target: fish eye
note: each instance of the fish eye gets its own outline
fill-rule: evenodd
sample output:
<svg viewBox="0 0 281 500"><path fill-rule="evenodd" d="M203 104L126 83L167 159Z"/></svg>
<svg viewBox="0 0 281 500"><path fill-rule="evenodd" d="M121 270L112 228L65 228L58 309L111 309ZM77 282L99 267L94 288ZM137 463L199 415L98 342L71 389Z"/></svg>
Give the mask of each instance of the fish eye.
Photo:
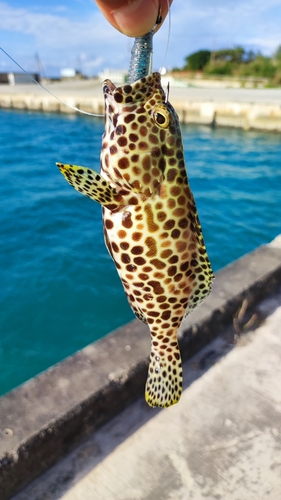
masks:
<svg viewBox="0 0 281 500"><path fill-rule="evenodd" d="M155 122L159 127L163 128L167 128L170 122L170 114L166 107L162 106L156 106L153 110L152 115L153 113L153 118Z"/></svg>

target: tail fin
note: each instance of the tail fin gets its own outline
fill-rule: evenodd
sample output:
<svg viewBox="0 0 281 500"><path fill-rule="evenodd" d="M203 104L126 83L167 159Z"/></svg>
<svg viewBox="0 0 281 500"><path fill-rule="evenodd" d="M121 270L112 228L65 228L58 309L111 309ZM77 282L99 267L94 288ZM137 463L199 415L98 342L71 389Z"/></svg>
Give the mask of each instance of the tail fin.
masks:
<svg viewBox="0 0 281 500"><path fill-rule="evenodd" d="M180 399L182 391L182 369L181 358L177 340L174 341L157 347L157 350L152 346L147 380L146 385L145 394L146 402L153 407L168 407L177 403Z"/></svg>

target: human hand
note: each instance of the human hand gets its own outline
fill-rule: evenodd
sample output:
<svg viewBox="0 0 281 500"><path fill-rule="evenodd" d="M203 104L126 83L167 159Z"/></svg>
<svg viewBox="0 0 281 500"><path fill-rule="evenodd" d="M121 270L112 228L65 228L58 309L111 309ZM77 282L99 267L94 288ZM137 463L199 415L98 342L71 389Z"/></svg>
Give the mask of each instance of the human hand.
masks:
<svg viewBox="0 0 281 500"><path fill-rule="evenodd" d="M155 25L159 12L159 8L161 4L161 17L163 22L168 12L169 3L170 5L173 0L148 0L96 0L96 2L101 11L108 21L118 30L128 36L135 37L144 35L150 31ZM157 31L161 25L161 24L154 29Z"/></svg>

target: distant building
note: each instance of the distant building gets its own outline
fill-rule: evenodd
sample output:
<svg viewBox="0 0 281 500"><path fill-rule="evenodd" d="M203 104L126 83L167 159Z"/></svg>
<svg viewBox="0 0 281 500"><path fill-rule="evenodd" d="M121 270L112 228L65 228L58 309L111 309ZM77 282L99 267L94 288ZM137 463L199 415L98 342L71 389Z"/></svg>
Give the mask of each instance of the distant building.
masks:
<svg viewBox="0 0 281 500"><path fill-rule="evenodd" d="M83 77L82 76L81 72L73 68L64 68L60 70L60 75L62 79L67 79L72 78L70 79L77 78L75 79Z"/></svg>
<svg viewBox="0 0 281 500"><path fill-rule="evenodd" d="M0 84L7 84L11 85L24 84L31 84L35 82L29 77L31 77L37 81L40 82L40 75L36 73L30 73L30 76L24 73L13 73L15 72L6 73L2 72L1 74L0 72Z"/></svg>
<svg viewBox="0 0 281 500"><path fill-rule="evenodd" d="M108 69L104 69L103 71L98 74L99 79L102 81L109 79L115 84L118 83L122 83L121 84L126 82L127 74L128 76L128 71L126 70Z"/></svg>

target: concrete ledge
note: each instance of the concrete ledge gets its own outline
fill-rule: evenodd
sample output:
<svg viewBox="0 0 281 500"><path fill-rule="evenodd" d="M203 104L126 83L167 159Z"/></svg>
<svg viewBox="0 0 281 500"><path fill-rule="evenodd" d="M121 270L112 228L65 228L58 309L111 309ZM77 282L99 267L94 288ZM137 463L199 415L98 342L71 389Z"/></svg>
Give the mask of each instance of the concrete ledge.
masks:
<svg viewBox="0 0 281 500"><path fill-rule="evenodd" d="M0 399L1 428L0 433L0 484L1 500L9 500L15 493L56 462L88 435L112 418L138 397L143 397L147 369L150 341L147 327L137 320L135 320L29 381ZM196 311L183 322L179 334L182 357L186 360L217 336L232 322L233 316L246 296L250 308L278 288L281 282L281 242L276 238L275 243L263 246L228 266L217 273L212 294Z"/></svg>
<svg viewBox="0 0 281 500"><path fill-rule="evenodd" d="M0 108L7 109L11 108L14 109L37 111L52 112L75 113L75 111L53 97L42 93L42 96L27 94L0 94ZM81 109L88 112L102 114L104 113L104 101L103 97L84 98L65 96L60 96L61 99L71 106Z"/></svg>
<svg viewBox="0 0 281 500"><path fill-rule="evenodd" d="M224 101L225 102L207 100L197 101L199 100L180 99L174 98L172 102L182 123L225 126L230 127L281 132L281 108L279 104L267 103ZM47 95L42 92L42 95L25 93L12 93L8 94L0 92L0 108L6 109L10 108L24 110L51 112L76 113L73 109L55 99L53 96ZM102 95L93 97L62 94L58 96L68 104L79 109L92 113L104 114L104 101Z"/></svg>
<svg viewBox="0 0 281 500"><path fill-rule="evenodd" d="M261 104L230 101L225 102L205 101L190 101L180 102L176 100L172 102L178 114L181 123L192 124L214 125L239 128L281 132L281 107L277 104Z"/></svg>

